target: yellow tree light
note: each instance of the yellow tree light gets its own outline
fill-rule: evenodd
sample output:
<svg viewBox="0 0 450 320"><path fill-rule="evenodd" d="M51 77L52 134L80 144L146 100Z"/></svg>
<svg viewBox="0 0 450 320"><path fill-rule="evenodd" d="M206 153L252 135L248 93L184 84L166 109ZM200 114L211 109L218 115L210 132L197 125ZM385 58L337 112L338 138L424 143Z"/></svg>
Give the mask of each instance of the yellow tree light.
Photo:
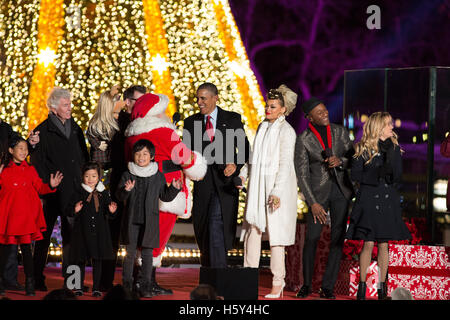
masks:
<svg viewBox="0 0 450 320"><path fill-rule="evenodd" d="M28 103L28 127L32 130L40 123L47 118L48 110L46 104L47 92L54 86L55 80L55 64L56 54L60 42L64 33L63 28L65 23L64 18L63 0L41 0L40 7L38 25L38 62L35 67L31 84Z"/></svg>
<svg viewBox="0 0 450 320"><path fill-rule="evenodd" d="M54 64L56 57L55 51L49 48L44 49L46 50L42 50L42 48L40 52L37 56L38 60L38 63L40 63L44 64L44 67L47 68L50 64Z"/></svg>
<svg viewBox="0 0 450 320"><path fill-rule="evenodd" d="M218 28L219 32L219 37L223 43L230 62L230 68L234 74L241 99L241 104L243 107L244 117L249 128L255 132L259 123L263 117L263 109L264 101L255 77L249 66L248 58L241 40L240 35L231 12L228 2L223 0L212 0Z"/></svg>
<svg viewBox="0 0 450 320"><path fill-rule="evenodd" d="M163 93L169 97L169 104L166 110L167 116L172 116L177 110L171 85L172 83L168 60L168 43L165 36L166 34L163 25L163 19L160 8L159 1L155 0L144 0L143 4L145 19L145 27L147 38L148 49L151 57L152 75L153 77L152 81L155 93Z"/></svg>
<svg viewBox="0 0 450 320"><path fill-rule="evenodd" d="M10 124L14 130L25 135L28 129L27 118L27 105L29 94L29 88L32 80L33 72L36 63L38 32L39 2L26 0L19 0L15 1L0 1L0 54L1 58L0 67L0 116L2 120Z"/></svg>

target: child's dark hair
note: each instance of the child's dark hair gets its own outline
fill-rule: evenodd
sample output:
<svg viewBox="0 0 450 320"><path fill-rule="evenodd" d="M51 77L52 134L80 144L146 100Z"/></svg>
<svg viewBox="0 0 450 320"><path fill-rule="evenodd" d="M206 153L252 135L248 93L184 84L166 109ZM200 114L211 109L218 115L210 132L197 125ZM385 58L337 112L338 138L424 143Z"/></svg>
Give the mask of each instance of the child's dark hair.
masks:
<svg viewBox="0 0 450 320"><path fill-rule="evenodd" d="M27 142L24 138L18 135L14 136L9 140L5 150L0 150L1 154L0 158L1 163L0 164L1 165L7 166L12 159L12 155L9 151L9 148L13 148L12 149L16 146L21 142Z"/></svg>
<svg viewBox="0 0 450 320"><path fill-rule="evenodd" d="M100 180L101 176L101 167L99 163L90 161L84 164L82 170L82 176L84 176L85 172L92 169L97 171Z"/></svg>
<svg viewBox="0 0 450 320"><path fill-rule="evenodd" d="M140 139L142 140L138 140L133 146L132 151L133 158L135 153L140 151L145 148L147 148L150 153L151 157L154 157L155 153L155 148L153 144L153 143L148 140L144 139Z"/></svg>

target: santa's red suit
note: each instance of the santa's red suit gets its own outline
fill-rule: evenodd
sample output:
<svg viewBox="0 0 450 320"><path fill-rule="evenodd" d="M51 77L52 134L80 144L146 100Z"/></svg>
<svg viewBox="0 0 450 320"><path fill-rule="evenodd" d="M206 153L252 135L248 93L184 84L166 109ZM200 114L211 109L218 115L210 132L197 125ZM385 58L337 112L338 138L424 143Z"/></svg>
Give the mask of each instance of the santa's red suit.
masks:
<svg viewBox="0 0 450 320"><path fill-rule="evenodd" d="M134 143L141 139L146 139L152 142L155 147L155 161L158 163L159 169L164 175L167 183L171 183L175 179L182 179L183 183L182 189L175 199L170 202L160 202L159 222L160 226L160 247L153 250L153 263L156 267L160 266L161 259L161 255L169 239L176 221L177 217L188 219L191 214L191 194L188 187L190 180L199 180L203 178L206 173L207 167L206 160L198 153L189 149L181 140L176 131L176 127L169 120L165 115L165 111L168 105L169 101L168 97L162 94L155 94L147 93L138 99L134 105L131 117L132 120L125 133L126 138L125 149L125 157L128 161L132 161L131 151Z"/></svg>

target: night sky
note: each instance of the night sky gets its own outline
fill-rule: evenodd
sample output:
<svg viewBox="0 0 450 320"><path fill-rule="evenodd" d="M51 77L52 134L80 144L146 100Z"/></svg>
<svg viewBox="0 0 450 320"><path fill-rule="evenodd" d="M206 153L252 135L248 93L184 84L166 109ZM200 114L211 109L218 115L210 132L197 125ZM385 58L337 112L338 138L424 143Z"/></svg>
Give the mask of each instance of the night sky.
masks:
<svg viewBox="0 0 450 320"><path fill-rule="evenodd" d="M450 66L450 0L412 0L380 1L352 0L229 0L231 7L254 72L257 78L264 96L269 89L278 87L282 82L299 94L298 108L287 118L298 132L305 128L306 122L299 107L303 100L315 95L324 100L330 112L330 118L333 122L342 123L343 88L344 70L391 67ZM366 23L371 14L365 12L370 5L379 5L381 17L381 29L368 30Z"/></svg>

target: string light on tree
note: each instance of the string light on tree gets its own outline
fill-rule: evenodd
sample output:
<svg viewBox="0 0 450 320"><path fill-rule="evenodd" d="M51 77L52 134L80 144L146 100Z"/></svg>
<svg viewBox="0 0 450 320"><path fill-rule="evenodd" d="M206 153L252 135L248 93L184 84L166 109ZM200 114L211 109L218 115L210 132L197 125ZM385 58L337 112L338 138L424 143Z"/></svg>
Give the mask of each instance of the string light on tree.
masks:
<svg viewBox="0 0 450 320"><path fill-rule="evenodd" d="M0 92L1 117L11 123L15 129L25 130L36 125L48 115L45 105L46 95L51 87L57 86L69 89L73 95L73 118L85 130L95 110L100 93L118 84L123 88L136 84L144 85L151 91L168 95L171 101L167 112L170 117L177 110L182 120L195 112L195 89L202 83L208 81L216 84L220 94L219 107L240 113L250 140L252 142L259 122L264 118L264 101L252 70L227 0L142 0L100 0L92 1L70 0L42 0L38 2L20 0L13 2L3 1L0 13L0 37L5 40L0 47L2 56L6 57L6 63L1 65ZM241 200L238 219L242 220L245 201Z"/></svg>
<svg viewBox="0 0 450 320"><path fill-rule="evenodd" d="M57 56L54 50L51 49L47 47L45 50L40 50L39 54L37 55L38 59L38 62L43 64L45 66L43 67L47 67L51 64L54 64L55 60Z"/></svg>
<svg viewBox="0 0 450 320"><path fill-rule="evenodd" d="M166 59L159 54L156 55L156 56L152 58L150 64L153 70L154 69L155 70L161 75L165 72L163 71L167 71L169 67L169 64Z"/></svg>
<svg viewBox="0 0 450 320"><path fill-rule="evenodd" d="M29 1L19 0L17 1L2 1L0 5L0 55L1 59L0 68L0 115L2 119L11 125L15 131L22 132L27 132L28 128L27 117L27 104L32 76L38 50L37 43L38 30L37 29L37 22L39 15L39 2L35 1Z"/></svg>

